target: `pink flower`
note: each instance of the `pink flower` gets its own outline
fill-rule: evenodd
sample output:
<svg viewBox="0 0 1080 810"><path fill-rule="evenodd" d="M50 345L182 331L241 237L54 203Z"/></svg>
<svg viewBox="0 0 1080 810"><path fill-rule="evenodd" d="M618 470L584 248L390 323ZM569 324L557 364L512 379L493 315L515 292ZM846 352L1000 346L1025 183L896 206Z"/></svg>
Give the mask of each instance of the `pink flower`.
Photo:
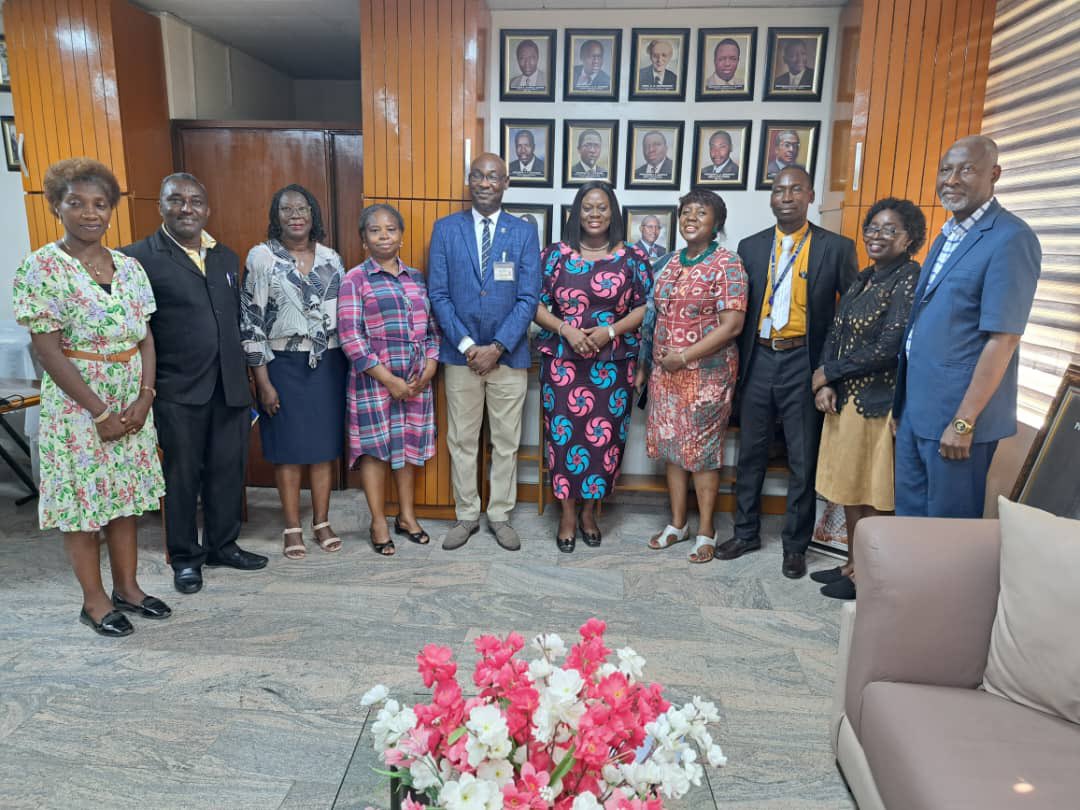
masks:
<svg viewBox="0 0 1080 810"><path fill-rule="evenodd" d="M453 655L451 648L430 644L425 646L417 658L418 670L423 679L425 686L430 688L435 682L455 677L457 666L452 657Z"/></svg>
<svg viewBox="0 0 1080 810"><path fill-rule="evenodd" d="M411 797L407 796L403 798L401 806L402 810L426 810L425 806Z"/></svg>
<svg viewBox="0 0 1080 810"><path fill-rule="evenodd" d="M606 623L598 618L594 617L589 619L586 623L582 625L579 631L582 639L589 639L598 636L602 636L606 630Z"/></svg>

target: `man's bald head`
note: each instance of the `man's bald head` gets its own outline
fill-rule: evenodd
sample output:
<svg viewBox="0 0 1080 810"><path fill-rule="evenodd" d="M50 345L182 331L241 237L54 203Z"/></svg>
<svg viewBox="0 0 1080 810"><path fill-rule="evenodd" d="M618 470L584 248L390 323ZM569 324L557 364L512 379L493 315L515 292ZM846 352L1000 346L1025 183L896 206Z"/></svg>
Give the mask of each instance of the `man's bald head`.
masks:
<svg viewBox="0 0 1080 810"><path fill-rule="evenodd" d="M962 222L993 197L994 187L1002 172L998 163L998 147L992 139L981 135L972 135L960 139L950 146L943 156L938 168L936 183L936 190L943 207L952 213L956 220Z"/></svg>

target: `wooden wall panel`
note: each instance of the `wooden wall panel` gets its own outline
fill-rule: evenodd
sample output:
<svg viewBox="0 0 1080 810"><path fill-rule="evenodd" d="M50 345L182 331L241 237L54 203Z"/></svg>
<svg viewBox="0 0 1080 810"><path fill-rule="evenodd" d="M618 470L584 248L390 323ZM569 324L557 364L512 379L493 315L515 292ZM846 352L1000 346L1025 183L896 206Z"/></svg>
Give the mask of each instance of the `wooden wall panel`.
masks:
<svg viewBox="0 0 1080 810"><path fill-rule="evenodd" d="M362 180L364 171L363 138L359 133L331 132L331 161L334 202L335 249L339 252L347 269L354 267L363 260L363 250L358 230L359 215L364 206Z"/></svg>

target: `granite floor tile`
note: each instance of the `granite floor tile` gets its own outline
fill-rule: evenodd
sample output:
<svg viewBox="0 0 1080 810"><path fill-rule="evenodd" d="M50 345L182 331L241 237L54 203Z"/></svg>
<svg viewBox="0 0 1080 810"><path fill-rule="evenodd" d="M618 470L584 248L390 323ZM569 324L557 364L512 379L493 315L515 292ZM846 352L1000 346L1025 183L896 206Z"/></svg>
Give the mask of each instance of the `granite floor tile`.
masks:
<svg viewBox="0 0 1080 810"><path fill-rule="evenodd" d="M624 597L623 574L615 569L603 571L580 571L553 565L532 564L527 567L499 562L490 566L486 583L488 590L497 593L538 593L570 600L620 600Z"/></svg>
<svg viewBox="0 0 1080 810"><path fill-rule="evenodd" d="M340 787L340 782L297 781L292 784L287 795L277 810L327 810L333 806Z"/></svg>

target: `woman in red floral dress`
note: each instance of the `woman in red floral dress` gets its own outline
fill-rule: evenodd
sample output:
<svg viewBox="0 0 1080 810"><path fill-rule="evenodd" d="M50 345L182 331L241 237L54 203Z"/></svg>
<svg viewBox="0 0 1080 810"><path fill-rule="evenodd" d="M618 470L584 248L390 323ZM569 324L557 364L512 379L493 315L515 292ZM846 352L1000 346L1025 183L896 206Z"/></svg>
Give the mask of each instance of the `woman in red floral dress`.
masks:
<svg viewBox="0 0 1080 810"><path fill-rule="evenodd" d="M671 523L648 541L651 549L662 549L689 539L687 520L688 478L692 476L699 510L699 528L689 560L697 564L711 560L715 546L713 512L719 485L719 469L723 464L723 444L731 410L738 368L738 353L735 340L742 330L747 304L748 280L740 259L715 241L726 220L726 208L720 196L698 187L679 199L679 229L688 246L654 269L653 307L647 316L637 381L639 387L648 379L649 393L646 434L648 457L664 459L672 514Z"/></svg>

